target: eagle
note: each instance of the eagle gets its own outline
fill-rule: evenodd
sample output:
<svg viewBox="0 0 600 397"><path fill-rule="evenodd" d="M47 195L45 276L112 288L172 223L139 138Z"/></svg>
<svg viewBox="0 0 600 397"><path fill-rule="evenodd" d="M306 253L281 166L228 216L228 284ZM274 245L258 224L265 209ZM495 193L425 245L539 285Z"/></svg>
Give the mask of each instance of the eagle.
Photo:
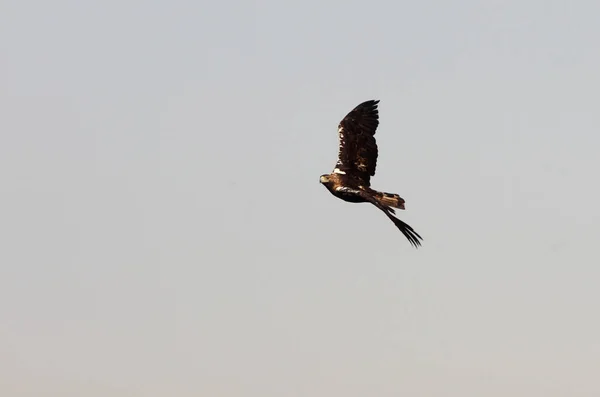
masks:
<svg viewBox="0 0 600 397"><path fill-rule="evenodd" d="M375 175L376 164L378 155L378 149L374 135L379 124L378 104L380 100L369 100L358 105L342 119L338 126L339 150L338 159L332 173L320 175L320 181L334 196L348 202L355 203L367 202L372 204L385 213L387 216L404 235L415 248L421 245L422 237L410 226L401 220L395 217L395 209L405 210L405 200L397 194L376 191L370 187L370 177Z"/></svg>

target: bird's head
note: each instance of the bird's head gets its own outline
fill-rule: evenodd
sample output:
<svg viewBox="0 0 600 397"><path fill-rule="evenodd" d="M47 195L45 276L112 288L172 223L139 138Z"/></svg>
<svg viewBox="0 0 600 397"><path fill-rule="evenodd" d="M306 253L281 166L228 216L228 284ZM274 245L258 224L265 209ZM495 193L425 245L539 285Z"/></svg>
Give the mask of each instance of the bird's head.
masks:
<svg viewBox="0 0 600 397"><path fill-rule="evenodd" d="M325 185L329 183L330 181L328 173L320 176L320 183Z"/></svg>

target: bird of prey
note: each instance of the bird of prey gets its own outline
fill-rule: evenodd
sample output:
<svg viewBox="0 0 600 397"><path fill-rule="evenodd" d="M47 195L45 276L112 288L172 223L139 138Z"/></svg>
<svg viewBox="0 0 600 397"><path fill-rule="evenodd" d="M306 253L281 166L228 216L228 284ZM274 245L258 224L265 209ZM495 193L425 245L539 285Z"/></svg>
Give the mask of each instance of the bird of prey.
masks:
<svg viewBox="0 0 600 397"><path fill-rule="evenodd" d="M376 163L378 155L378 150L374 136L379 123L378 100L370 100L360 104L344 117L338 126L339 142L339 150L338 159L332 173L320 175L320 182L335 196L345 201L354 203L367 202L372 204L385 213L415 248L421 245L421 236L410 226L394 216L396 209L405 209L405 201L397 194L381 192L371 189L370 184L370 177L375 175Z"/></svg>

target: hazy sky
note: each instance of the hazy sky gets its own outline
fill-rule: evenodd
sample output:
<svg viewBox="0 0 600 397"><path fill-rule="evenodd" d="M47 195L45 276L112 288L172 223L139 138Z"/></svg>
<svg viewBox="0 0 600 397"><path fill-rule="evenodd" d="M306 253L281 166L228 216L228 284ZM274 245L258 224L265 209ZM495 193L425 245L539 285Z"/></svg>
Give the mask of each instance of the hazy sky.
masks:
<svg viewBox="0 0 600 397"><path fill-rule="evenodd" d="M3 1L0 6L0 242L0 395L76 397L136 396L295 397L313 396L578 397L600 396L600 156L600 3L593 1L253 1ZM354 106L367 99L380 99L379 163L372 187L404 196L408 209L399 215L424 237L423 247L416 251L386 217L371 205L340 202L318 183L319 175L332 171L337 155L337 123Z"/></svg>

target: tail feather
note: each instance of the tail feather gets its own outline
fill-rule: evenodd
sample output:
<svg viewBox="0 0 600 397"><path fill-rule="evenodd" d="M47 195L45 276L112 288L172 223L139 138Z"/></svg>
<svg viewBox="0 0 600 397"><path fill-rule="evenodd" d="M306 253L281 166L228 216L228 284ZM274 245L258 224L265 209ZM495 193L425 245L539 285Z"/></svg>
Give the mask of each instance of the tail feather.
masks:
<svg viewBox="0 0 600 397"><path fill-rule="evenodd" d="M401 198L398 194L387 193L383 192L378 192L377 197L382 205L389 207L397 208L404 210L405 208L405 200Z"/></svg>
<svg viewBox="0 0 600 397"><path fill-rule="evenodd" d="M389 204L385 204L385 198L390 201L393 199L397 206L396 208L404 209L404 200L395 194L375 192L375 195L366 194L362 194L362 196L366 201L370 202L386 214L386 215L404 235L415 248L418 248L421 244L422 237L409 225L394 216L395 212L393 207Z"/></svg>

